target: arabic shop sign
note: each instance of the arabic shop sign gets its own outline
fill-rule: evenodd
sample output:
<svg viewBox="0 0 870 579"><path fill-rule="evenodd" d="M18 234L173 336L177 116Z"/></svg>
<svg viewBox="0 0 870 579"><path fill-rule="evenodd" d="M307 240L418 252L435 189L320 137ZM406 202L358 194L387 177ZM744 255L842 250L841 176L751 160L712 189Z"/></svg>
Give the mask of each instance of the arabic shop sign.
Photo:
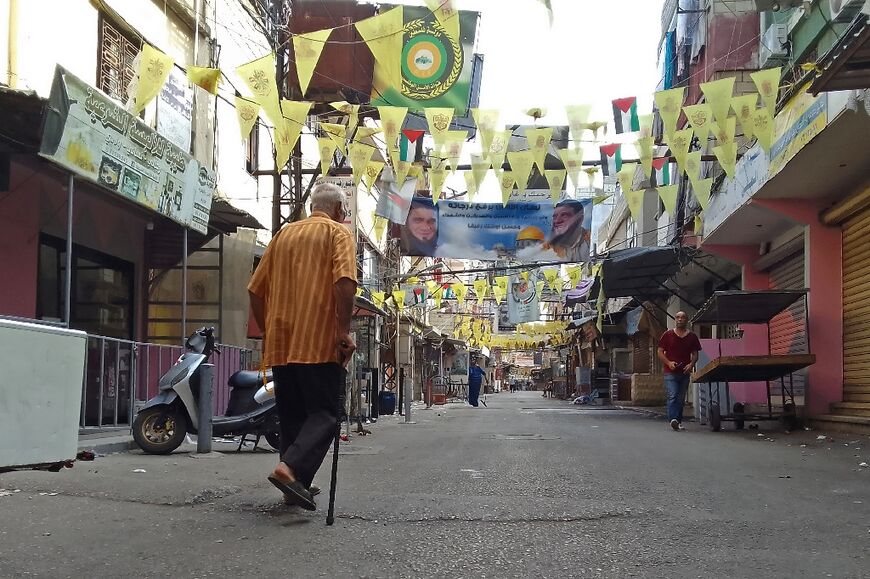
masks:
<svg viewBox="0 0 870 579"><path fill-rule="evenodd" d="M101 92L85 83L58 65L52 87L40 154L82 177L168 217L205 235L216 181L214 173L184 151L111 100Z"/></svg>
<svg viewBox="0 0 870 579"><path fill-rule="evenodd" d="M704 214L704 236L708 237L727 219L754 196L768 180L770 165L769 157L758 143L744 154L737 166L734 178L726 180L725 185L720 192L711 198L709 206Z"/></svg>

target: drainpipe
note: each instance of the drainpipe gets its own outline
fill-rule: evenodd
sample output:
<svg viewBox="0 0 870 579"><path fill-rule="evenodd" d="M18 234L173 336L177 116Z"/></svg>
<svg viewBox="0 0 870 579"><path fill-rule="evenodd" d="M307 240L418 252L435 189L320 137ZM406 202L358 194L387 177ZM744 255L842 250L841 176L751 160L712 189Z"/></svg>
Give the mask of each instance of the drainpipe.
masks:
<svg viewBox="0 0 870 579"><path fill-rule="evenodd" d="M9 0L8 19L7 71L7 85L12 88L17 88L17 56L18 34L18 0Z"/></svg>

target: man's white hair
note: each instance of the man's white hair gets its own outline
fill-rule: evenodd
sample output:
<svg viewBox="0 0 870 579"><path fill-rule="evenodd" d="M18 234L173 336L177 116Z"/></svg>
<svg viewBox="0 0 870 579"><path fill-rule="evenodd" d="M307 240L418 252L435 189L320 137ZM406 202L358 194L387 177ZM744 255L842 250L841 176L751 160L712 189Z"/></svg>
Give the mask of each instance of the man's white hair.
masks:
<svg viewBox="0 0 870 579"><path fill-rule="evenodd" d="M333 183L319 182L313 188L311 194L311 206L312 210L330 210L336 204L346 205L346 195L342 189Z"/></svg>

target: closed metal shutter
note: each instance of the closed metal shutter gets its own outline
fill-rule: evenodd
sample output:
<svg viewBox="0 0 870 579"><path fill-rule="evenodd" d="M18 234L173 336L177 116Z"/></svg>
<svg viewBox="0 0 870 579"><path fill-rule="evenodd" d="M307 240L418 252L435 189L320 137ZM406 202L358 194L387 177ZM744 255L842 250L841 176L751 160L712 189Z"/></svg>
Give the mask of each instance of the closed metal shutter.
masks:
<svg viewBox="0 0 870 579"><path fill-rule="evenodd" d="M867 232L870 227L870 208L853 215L843 223L843 312L844 334L843 338L844 354L844 401L870 401L870 244L867 240Z"/></svg>
<svg viewBox="0 0 870 579"><path fill-rule="evenodd" d="M777 355L807 353L806 312L805 300L801 299L771 320L770 325L770 343L771 353ZM804 260L804 254L802 250L792 254L776 264L769 269L769 289L805 289ZM794 396L804 396L806 383L806 370L794 373ZM778 394L780 390L780 382L771 383L771 390Z"/></svg>

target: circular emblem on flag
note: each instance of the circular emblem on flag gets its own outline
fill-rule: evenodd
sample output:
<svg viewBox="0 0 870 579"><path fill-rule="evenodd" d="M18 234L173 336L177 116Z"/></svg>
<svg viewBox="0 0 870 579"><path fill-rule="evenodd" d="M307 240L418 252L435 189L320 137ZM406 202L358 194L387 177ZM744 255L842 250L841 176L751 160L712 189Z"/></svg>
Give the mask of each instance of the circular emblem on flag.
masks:
<svg viewBox="0 0 870 579"><path fill-rule="evenodd" d="M402 54L402 69L403 75L402 94L416 100L434 99L446 93L458 80L462 71L464 57L462 44L451 39L439 22L417 19L407 24L405 28L405 43Z"/></svg>

